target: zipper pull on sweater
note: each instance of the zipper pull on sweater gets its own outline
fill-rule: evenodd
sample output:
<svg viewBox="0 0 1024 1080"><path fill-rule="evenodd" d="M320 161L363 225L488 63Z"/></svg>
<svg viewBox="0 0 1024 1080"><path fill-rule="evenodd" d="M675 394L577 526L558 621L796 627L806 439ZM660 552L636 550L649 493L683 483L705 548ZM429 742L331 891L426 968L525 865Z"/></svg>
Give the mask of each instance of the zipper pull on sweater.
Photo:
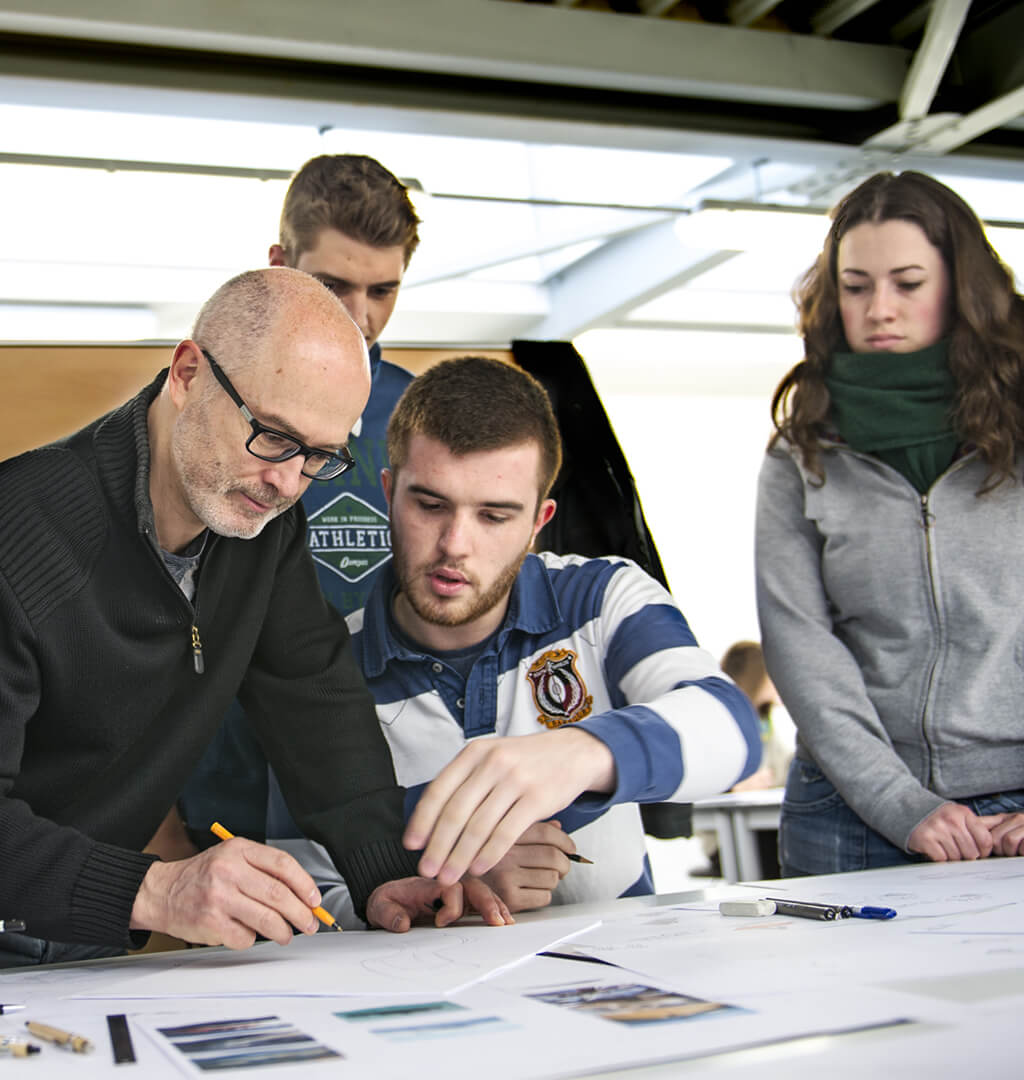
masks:
<svg viewBox="0 0 1024 1080"><path fill-rule="evenodd" d="M194 666L196 673L201 675L204 671L204 662L202 650L202 644L197 626L194 623L191 628L191 638Z"/></svg>
<svg viewBox="0 0 1024 1080"><path fill-rule="evenodd" d="M929 507L928 494L919 495L922 518L922 527L925 531L929 530L934 521L934 518Z"/></svg>

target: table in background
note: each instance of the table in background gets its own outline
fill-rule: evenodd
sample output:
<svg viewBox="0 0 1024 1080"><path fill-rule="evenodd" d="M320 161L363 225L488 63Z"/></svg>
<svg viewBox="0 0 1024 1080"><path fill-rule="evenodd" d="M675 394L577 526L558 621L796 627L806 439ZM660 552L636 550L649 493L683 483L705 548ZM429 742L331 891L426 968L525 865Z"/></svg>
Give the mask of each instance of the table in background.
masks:
<svg viewBox="0 0 1024 1080"><path fill-rule="evenodd" d="M779 787L755 791L734 792L698 801L693 804L693 830L713 830L717 835L722 874L727 882L760 880L764 876L755 835L757 831L778 830L784 788Z"/></svg>

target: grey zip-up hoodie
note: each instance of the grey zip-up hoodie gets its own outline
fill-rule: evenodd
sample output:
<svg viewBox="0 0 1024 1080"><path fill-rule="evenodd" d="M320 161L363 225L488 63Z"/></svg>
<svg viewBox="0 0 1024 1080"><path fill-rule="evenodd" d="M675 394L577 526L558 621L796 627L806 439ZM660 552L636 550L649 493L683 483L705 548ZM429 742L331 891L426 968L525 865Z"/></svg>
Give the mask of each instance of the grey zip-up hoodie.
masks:
<svg viewBox="0 0 1024 1080"><path fill-rule="evenodd" d="M849 806L870 826L905 851L911 831L946 800L1024 788L1024 500L1018 459L1016 479L981 497L975 495L988 469L974 451L956 460L923 496L897 471L876 458L833 443L823 443L824 484L817 484L788 443L781 441L766 456L759 478L756 541L758 611L768 670L798 728L797 756L814 762L825 772Z"/></svg>

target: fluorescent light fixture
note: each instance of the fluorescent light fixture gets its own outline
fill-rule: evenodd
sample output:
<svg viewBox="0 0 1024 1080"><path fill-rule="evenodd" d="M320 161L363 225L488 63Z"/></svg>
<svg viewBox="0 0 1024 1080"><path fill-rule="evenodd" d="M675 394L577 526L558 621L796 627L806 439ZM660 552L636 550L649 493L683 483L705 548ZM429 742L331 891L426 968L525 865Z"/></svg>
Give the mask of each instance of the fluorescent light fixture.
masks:
<svg viewBox="0 0 1024 1080"><path fill-rule="evenodd" d="M705 200L693 211L678 218L675 224L675 232L681 243L688 248L713 250L756 251L801 248L809 250L808 264L821 249L830 224L827 213L817 208L753 203Z"/></svg>
<svg viewBox="0 0 1024 1080"><path fill-rule="evenodd" d="M679 240L686 248L759 253L785 252L789 254L801 252L800 262L810 265L823 246L830 223L828 214L817 208L757 203L704 200L692 212L679 216L674 227ZM985 223L986 233L992 245L1006 264L1014 270L1019 279L1024 278L1024 222L992 221Z"/></svg>
<svg viewBox="0 0 1024 1080"><path fill-rule="evenodd" d="M54 154L67 158L128 160L169 164L185 162L195 165L272 169L290 172L321 150L321 139L313 125L235 121L197 116L180 116L60 107L21 105L0 102L0 130L4 131L3 152L38 157L43 160Z"/></svg>
<svg viewBox="0 0 1024 1080"><path fill-rule="evenodd" d="M793 301L786 291L781 290L777 292L719 289L705 289L698 286L683 286L631 310L623 321L626 325L639 322L717 325L724 329L734 326L739 329L750 326L776 326L792 331L795 327L796 312Z"/></svg>

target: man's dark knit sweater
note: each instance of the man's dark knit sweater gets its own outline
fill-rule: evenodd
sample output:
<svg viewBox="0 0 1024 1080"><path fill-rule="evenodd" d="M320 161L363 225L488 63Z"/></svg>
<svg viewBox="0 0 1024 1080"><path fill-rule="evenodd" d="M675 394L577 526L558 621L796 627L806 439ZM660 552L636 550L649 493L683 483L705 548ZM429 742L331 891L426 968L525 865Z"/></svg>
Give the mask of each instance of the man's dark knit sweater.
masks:
<svg viewBox="0 0 1024 1080"><path fill-rule="evenodd" d="M304 515L298 505L269 523L255 540L210 536L202 560L194 603L189 603L166 569L157 545L149 494L148 406L163 385L164 372L136 398L64 441L0 463L0 810L0 911L26 918L31 935L67 942L139 944L127 928L136 892L153 858L140 853L171 805L237 693L304 832L325 843L361 905L376 885L415 873L415 856L401 849L402 797L369 694L352 659L346 625L323 600L306 543Z"/></svg>

